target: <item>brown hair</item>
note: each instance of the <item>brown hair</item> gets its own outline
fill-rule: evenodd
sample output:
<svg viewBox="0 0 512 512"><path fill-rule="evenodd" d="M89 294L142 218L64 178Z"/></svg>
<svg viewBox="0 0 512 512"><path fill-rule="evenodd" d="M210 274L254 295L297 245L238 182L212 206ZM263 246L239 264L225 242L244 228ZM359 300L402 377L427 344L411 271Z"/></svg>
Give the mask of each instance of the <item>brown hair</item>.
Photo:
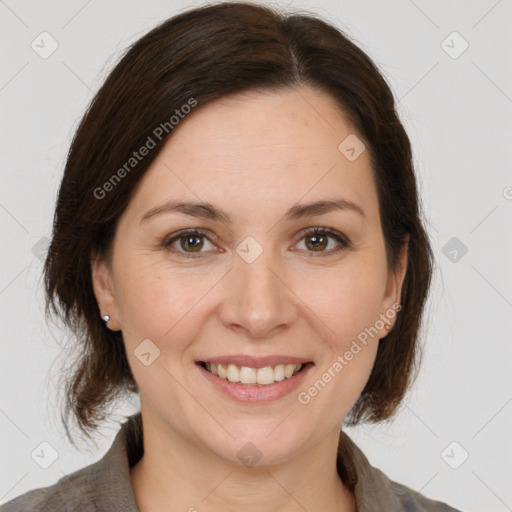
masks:
<svg viewBox="0 0 512 512"><path fill-rule="evenodd" d="M51 306L73 333L78 357L70 366L65 385L65 403L62 419L70 441L67 419L71 414L87 437L105 418L108 405L125 392L137 392L138 388L128 364L121 332L111 332L102 321L92 287L91 256L96 253L109 260L117 221L127 206L140 180L171 134L168 119L193 98L199 108L218 98L251 90L273 90L308 85L330 94L346 112L369 152L378 191L379 206L389 268L396 271L402 246L409 234L407 271L402 289L402 308L394 328L379 345L375 364L365 388L347 416L347 425L355 425L363 421L378 422L390 417L402 400L412 380L420 323L431 279L433 255L421 219L410 142L395 110L395 102L389 86L370 58L340 30L309 13L285 15L267 7L242 2L225 2L189 10L163 22L129 47L96 94L79 125L71 145L57 199L52 238L44 268L48 316ZM97 193L146 141L159 125L169 128L160 138L154 136L155 148L109 188L116 188L108 194Z"/></svg>

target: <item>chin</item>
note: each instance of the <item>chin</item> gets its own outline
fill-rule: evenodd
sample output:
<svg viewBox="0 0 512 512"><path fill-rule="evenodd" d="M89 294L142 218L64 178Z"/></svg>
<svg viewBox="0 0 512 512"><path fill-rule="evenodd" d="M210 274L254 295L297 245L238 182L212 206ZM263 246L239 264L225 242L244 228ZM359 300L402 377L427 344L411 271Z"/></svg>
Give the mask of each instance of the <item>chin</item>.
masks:
<svg viewBox="0 0 512 512"><path fill-rule="evenodd" d="M212 444L212 439L205 440L210 449L220 457L238 465L242 465L247 467L276 465L287 462L296 456L304 449L305 441L303 436L291 435L290 429L292 425L288 425L288 429L275 428L281 420L271 419L264 421L250 420L249 425L239 425L238 429L228 429L233 438L226 434L221 442ZM294 427L291 431L297 433ZM258 422L259 428L254 424Z"/></svg>

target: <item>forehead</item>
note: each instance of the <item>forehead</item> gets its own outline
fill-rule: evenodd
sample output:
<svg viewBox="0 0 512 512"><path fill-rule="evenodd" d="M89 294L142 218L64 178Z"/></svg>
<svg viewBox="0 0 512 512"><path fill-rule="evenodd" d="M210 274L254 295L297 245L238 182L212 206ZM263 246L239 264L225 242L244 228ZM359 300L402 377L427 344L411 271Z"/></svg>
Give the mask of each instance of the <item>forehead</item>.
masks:
<svg viewBox="0 0 512 512"><path fill-rule="evenodd" d="M261 210L289 208L290 204L318 199L341 197L359 204L370 213L376 208L376 193L368 152L364 150L356 160L349 160L338 147L348 137L357 136L348 116L331 96L308 87L276 91L254 91L214 101L189 114L175 127L171 136L144 176L132 201L131 210L142 216L146 210L170 199L187 200L202 200L225 207L229 211L237 211L246 218Z"/></svg>

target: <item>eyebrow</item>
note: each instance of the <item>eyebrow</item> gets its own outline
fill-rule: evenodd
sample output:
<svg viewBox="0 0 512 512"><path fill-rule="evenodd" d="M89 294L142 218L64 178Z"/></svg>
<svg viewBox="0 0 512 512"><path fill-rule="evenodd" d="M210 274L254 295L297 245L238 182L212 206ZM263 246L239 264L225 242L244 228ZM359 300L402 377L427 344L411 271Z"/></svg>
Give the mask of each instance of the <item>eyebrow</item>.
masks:
<svg viewBox="0 0 512 512"><path fill-rule="evenodd" d="M151 218L164 213L180 213L198 218L221 221L227 224L232 224L231 217L225 212L206 202L200 202L184 201L180 202L170 201L162 205L151 209L145 213L141 219L140 224ZM318 216L337 210L353 212L365 217L363 209L357 204L351 201L344 199L337 199L333 200L325 200L294 205L284 214L284 221L292 221L311 216Z"/></svg>

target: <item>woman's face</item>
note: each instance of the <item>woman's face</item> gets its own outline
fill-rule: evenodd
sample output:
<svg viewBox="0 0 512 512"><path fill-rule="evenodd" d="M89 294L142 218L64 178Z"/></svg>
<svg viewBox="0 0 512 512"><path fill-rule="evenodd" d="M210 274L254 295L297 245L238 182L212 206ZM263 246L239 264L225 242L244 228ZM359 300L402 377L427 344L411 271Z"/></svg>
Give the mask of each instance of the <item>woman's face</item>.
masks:
<svg viewBox="0 0 512 512"><path fill-rule="evenodd" d="M114 242L111 269L98 260L93 267L95 292L102 313L112 317L108 328L122 331L129 363L140 390L143 413L174 436L239 464L246 450L270 464L288 460L336 432L363 389L372 369L380 338L388 334L381 319L393 324L394 304L399 302L403 273L388 273L376 191L368 152L358 146L355 131L330 95L304 87L280 92L255 93L222 99L190 114L174 130L171 138L148 170L119 222ZM245 380L280 378L271 385L232 383L207 371L199 362L237 363L228 371L228 379L236 380L240 367ZM289 380L276 365L303 361L304 369ZM206 203L221 215L213 215L203 206L171 208L172 203ZM329 201L347 201L345 208L302 207ZM170 240L186 229L195 232ZM318 234L304 232L313 227L321 228Z"/></svg>

